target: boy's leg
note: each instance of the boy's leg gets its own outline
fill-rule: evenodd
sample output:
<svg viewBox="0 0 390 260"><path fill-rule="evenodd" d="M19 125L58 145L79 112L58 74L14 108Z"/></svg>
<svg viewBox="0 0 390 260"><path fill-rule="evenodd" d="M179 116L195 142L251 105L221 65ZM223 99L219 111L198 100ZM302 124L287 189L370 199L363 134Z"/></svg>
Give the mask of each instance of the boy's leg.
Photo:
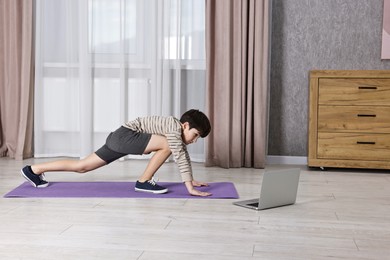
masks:
<svg viewBox="0 0 390 260"><path fill-rule="evenodd" d="M80 173L84 173L93 170L102 166L108 164L93 152L92 154L83 159L79 160L61 160L55 161L39 164L31 165L31 169L35 174L39 175L45 172L52 171L71 171Z"/></svg>
<svg viewBox="0 0 390 260"><path fill-rule="evenodd" d="M142 176L139 178L139 182L144 182L152 179L152 178L157 171L166 160L167 160L171 153L166 137L158 135L152 135L152 136L144 152L146 154L147 154L151 152L156 152L150 160Z"/></svg>

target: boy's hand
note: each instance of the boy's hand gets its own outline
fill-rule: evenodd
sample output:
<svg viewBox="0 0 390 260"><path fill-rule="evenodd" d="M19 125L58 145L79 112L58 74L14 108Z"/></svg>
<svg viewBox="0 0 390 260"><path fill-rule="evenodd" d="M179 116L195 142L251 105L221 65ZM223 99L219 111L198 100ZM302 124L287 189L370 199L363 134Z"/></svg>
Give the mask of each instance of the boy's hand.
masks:
<svg viewBox="0 0 390 260"><path fill-rule="evenodd" d="M213 194L206 192L202 192L197 190L193 188L191 191L189 191L190 194L194 196L201 196L203 197L207 196L211 196Z"/></svg>
<svg viewBox="0 0 390 260"><path fill-rule="evenodd" d="M186 181L185 184L189 193L194 196L200 196L205 197L203 196L208 196L212 195L211 193L207 192L202 192L198 190L195 189L194 186L198 186L196 187L203 186L208 186L208 184L204 183L202 183L194 181Z"/></svg>
<svg viewBox="0 0 390 260"><path fill-rule="evenodd" d="M194 187L209 186L208 183L199 182L194 180L193 179L192 184Z"/></svg>

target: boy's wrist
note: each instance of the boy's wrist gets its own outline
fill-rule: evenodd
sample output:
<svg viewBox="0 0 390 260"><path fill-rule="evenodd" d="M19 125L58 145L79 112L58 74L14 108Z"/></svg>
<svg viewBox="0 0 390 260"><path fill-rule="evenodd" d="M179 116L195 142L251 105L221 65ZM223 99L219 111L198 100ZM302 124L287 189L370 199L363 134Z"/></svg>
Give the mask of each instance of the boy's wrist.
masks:
<svg viewBox="0 0 390 260"><path fill-rule="evenodd" d="M192 181L185 181L185 185L189 193L190 192L194 189L193 183L192 185Z"/></svg>

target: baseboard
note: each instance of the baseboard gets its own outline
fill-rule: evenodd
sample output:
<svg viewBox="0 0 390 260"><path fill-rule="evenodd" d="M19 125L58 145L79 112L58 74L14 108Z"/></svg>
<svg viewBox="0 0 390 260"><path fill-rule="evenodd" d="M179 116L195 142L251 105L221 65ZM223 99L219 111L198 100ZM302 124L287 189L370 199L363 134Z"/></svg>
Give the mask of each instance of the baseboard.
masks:
<svg viewBox="0 0 390 260"><path fill-rule="evenodd" d="M266 159L267 164L280 164L299 165L307 165L307 157L301 156L278 156L269 155Z"/></svg>

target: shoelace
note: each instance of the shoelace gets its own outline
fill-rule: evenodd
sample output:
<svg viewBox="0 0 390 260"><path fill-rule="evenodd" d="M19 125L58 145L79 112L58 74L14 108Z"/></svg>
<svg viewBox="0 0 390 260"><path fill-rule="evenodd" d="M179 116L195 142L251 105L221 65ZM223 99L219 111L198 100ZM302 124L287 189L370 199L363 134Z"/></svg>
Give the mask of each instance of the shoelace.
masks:
<svg viewBox="0 0 390 260"><path fill-rule="evenodd" d="M148 181L151 185L156 186L157 185L156 181L158 181L158 177L156 180L153 176L152 179L149 181Z"/></svg>
<svg viewBox="0 0 390 260"><path fill-rule="evenodd" d="M152 178L153 179L148 181L152 186L156 186L156 183L154 179Z"/></svg>

